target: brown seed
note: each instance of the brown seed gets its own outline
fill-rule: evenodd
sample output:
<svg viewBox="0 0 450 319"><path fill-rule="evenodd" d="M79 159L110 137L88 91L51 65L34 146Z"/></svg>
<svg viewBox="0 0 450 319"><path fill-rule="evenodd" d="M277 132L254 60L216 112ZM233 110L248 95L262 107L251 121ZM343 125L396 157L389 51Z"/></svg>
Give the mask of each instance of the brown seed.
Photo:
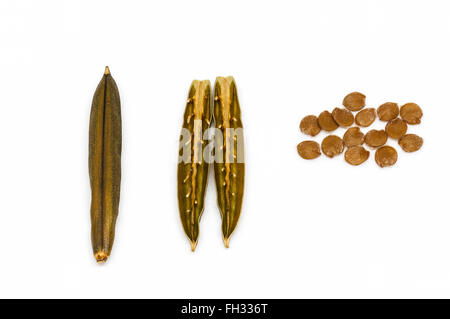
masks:
<svg viewBox="0 0 450 319"><path fill-rule="evenodd" d="M310 141L304 141L298 144L297 147L298 154L303 158L306 159L314 159L321 155L321 153L319 145L317 142L308 140Z"/></svg>
<svg viewBox="0 0 450 319"><path fill-rule="evenodd" d="M351 111L358 111L362 109L365 105L365 100L366 96L364 94L357 92L353 92L344 97L343 101L343 105L348 109Z"/></svg>
<svg viewBox="0 0 450 319"><path fill-rule="evenodd" d="M326 137L323 140L321 145L322 151L325 155L331 158L342 153L344 149L344 144L343 140L339 137L335 135L330 135Z"/></svg>
<svg viewBox="0 0 450 319"><path fill-rule="evenodd" d="M414 134L407 134L400 138L400 139L398 143L402 148L405 152L414 152L418 150L422 147L423 143L423 139L419 136Z"/></svg>
<svg viewBox="0 0 450 319"><path fill-rule="evenodd" d="M353 114L349 111L345 109L339 108L335 108L332 113L333 118L337 124L343 127L347 127L352 125L354 122L354 118Z"/></svg>
<svg viewBox="0 0 450 319"><path fill-rule="evenodd" d="M398 154L397 156L397 152L393 147L389 146L383 146L378 149L375 153L375 160L377 164L381 167L391 166L395 164L397 160Z"/></svg>
<svg viewBox="0 0 450 319"><path fill-rule="evenodd" d="M378 107L377 111L379 119L382 121L389 121L394 119L398 117L399 113L399 108L397 103L391 102L386 102Z"/></svg>
<svg viewBox="0 0 450 319"><path fill-rule="evenodd" d="M365 139L365 143L369 146L374 147L378 147L384 145L386 142L388 137L385 131L383 130L370 130L370 131L366 133Z"/></svg>
<svg viewBox="0 0 450 319"><path fill-rule="evenodd" d="M364 142L364 133L361 132L359 127L352 127L348 129L347 130L343 137L344 142L347 147L357 146L358 145L362 145Z"/></svg>
<svg viewBox="0 0 450 319"><path fill-rule="evenodd" d="M323 130L328 131L332 131L336 130L339 126L335 121L333 118L333 117L329 111L324 111L319 115L318 120L319 125Z"/></svg>
<svg viewBox="0 0 450 319"><path fill-rule="evenodd" d="M403 136L406 132L407 130L407 126L406 122L399 118L389 121L386 125L385 130L388 136L394 139L398 139Z"/></svg>
<svg viewBox="0 0 450 319"><path fill-rule="evenodd" d="M301 120L300 127L301 132L308 135L312 136L316 136L321 130L319 126L318 120L316 116L312 115L308 115Z"/></svg>
<svg viewBox="0 0 450 319"><path fill-rule="evenodd" d="M355 119L356 124L363 127L367 127L369 126L375 121L376 117L376 112L374 108L368 108L362 110L356 114Z"/></svg>
<svg viewBox="0 0 450 319"><path fill-rule="evenodd" d="M345 159L349 164L354 165L359 165L366 161L369 158L370 152L365 149L364 147L360 146L355 146L348 148L346 152L345 153Z"/></svg>
<svg viewBox="0 0 450 319"><path fill-rule="evenodd" d="M400 115L404 121L405 121L409 124L419 124L421 123L421 119L423 115L421 108L416 104L414 103L408 103L404 105L403 105L400 110Z"/></svg>

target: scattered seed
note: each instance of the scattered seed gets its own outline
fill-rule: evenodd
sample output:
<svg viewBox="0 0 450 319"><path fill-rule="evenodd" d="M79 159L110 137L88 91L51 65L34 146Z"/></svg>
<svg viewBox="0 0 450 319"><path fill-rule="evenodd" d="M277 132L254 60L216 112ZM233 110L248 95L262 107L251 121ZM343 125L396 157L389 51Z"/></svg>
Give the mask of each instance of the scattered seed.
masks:
<svg viewBox="0 0 450 319"><path fill-rule="evenodd" d="M375 160L377 164L381 167L391 166L395 164L397 160L398 157L397 152L393 147L389 146L383 146L378 149L375 153Z"/></svg>
<svg viewBox="0 0 450 319"><path fill-rule="evenodd" d="M398 143L402 148L405 152L414 152L418 150L422 147L423 143L423 139L419 136L414 134L407 134L400 138L400 139Z"/></svg>
<svg viewBox="0 0 450 319"><path fill-rule="evenodd" d="M319 115L318 120L319 125L323 130L328 131L332 131L336 130L339 126L335 121L333 118L332 114L328 111L324 111Z"/></svg>
<svg viewBox="0 0 450 319"><path fill-rule="evenodd" d="M318 143L317 142L308 140L309 141L304 141L298 144L297 147L298 154L303 158L306 159L314 159L321 155L320 147Z"/></svg>
<svg viewBox="0 0 450 319"><path fill-rule="evenodd" d="M394 119L398 117L399 113L399 108L397 103L391 102L386 102L378 107L377 111L379 119L382 121L389 121Z"/></svg>
<svg viewBox="0 0 450 319"><path fill-rule="evenodd" d="M357 92L352 92L344 97L343 102L343 104L348 110L353 111L358 111L362 109L365 105L365 100L366 96L364 94Z"/></svg>
<svg viewBox="0 0 450 319"><path fill-rule="evenodd" d="M385 130L388 136L394 139L398 139L403 136L406 132L407 130L407 126L406 122L399 118L389 121L386 125Z"/></svg>
<svg viewBox="0 0 450 319"><path fill-rule="evenodd" d="M375 121L376 117L376 112L374 108L368 108L362 110L356 114L355 119L356 124L363 127L367 127L369 126Z"/></svg>
<svg viewBox="0 0 450 319"><path fill-rule="evenodd" d="M419 124L421 123L421 119L423 115L421 108L415 103L408 103L404 105L403 105L400 110L400 115L404 121L405 121L409 124Z"/></svg>
<svg viewBox="0 0 450 319"><path fill-rule="evenodd" d="M354 165L359 165L366 161L369 158L370 152L365 149L364 147L360 146L353 146L349 148L348 148L345 153L345 159L349 164Z"/></svg>
<svg viewBox="0 0 450 319"><path fill-rule="evenodd" d="M301 120L300 127L301 132L308 135L312 136L316 136L321 130L320 125L319 127L318 119L316 116L312 115L308 115Z"/></svg>
<svg viewBox="0 0 450 319"><path fill-rule="evenodd" d="M343 127L347 127L352 125L354 122L354 117L352 113L346 109L339 108L335 108L332 113L333 118L337 124Z"/></svg>
<svg viewBox="0 0 450 319"><path fill-rule="evenodd" d="M369 146L374 147L378 147L384 145L387 141L388 136L384 130L371 130L366 134L365 139L365 143Z"/></svg>
<svg viewBox="0 0 450 319"><path fill-rule="evenodd" d="M322 152L327 156L331 158L342 153L344 149L344 144L343 140L339 137L335 135L329 135L323 139L321 146Z"/></svg>
<svg viewBox="0 0 450 319"><path fill-rule="evenodd" d="M347 147L357 146L358 145L362 145L364 142L364 133L361 132L359 127L352 127L348 129L347 130L343 137L344 142Z"/></svg>

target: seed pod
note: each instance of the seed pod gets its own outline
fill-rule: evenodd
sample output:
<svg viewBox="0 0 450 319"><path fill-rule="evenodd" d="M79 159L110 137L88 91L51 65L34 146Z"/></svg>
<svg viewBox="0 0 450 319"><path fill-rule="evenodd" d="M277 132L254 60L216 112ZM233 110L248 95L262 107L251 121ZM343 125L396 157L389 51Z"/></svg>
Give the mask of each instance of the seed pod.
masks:
<svg viewBox="0 0 450 319"><path fill-rule="evenodd" d="M182 137L180 140L180 150L177 176L179 213L183 228L191 244L192 251L194 251L198 242L199 232L199 226L204 207L204 200L206 191L209 165L209 161L205 160L204 155L205 144L203 138L206 130L210 128L212 116L211 109L211 86L208 80L202 81L194 80L191 85L189 92L183 119L183 130L187 136L187 142ZM185 150L188 154L183 154Z"/></svg>
<svg viewBox="0 0 450 319"><path fill-rule="evenodd" d="M406 122L399 118L389 121L386 125L385 130L388 136L394 139L398 139L403 136L406 132L407 130L407 126Z"/></svg>
<svg viewBox="0 0 450 319"><path fill-rule="evenodd" d="M360 145L364 144L364 133L361 132L359 127L350 127L344 134L343 139L346 146L349 147Z"/></svg>
<svg viewBox="0 0 450 319"><path fill-rule="evenodd" d="M319 115L318 120L319 125L323 130L328 131L332 131L336 130L339 126L335 121L332 116L332 114L328 111L324 111Z"/></svg>
<svg viewBox="0 0 450 319"><path fill-rule="evenodd" d="M243 136L240 105L239 104L236 85L232 76L228 77L217 77L215 82L214 95L214 117L216 128L220 130L222 134L216 134L215 145L215 154L214 169L218 200L218 204L222 218L222 230L225 247L229 247L229 241L230 237L237 225L241 211L244 188L244 176L245 170L244 155Z"/></svg>
<svg viewBox="0 0 450 319"><path fill-rule="evenodd" d="M394 119L398 117L399 113L399 108L397 103L390 102L386 102L378 107L377 111L379 119L382 121L389 121Z"/></svg>
<svg viewBox="0 0 450 319"><path fill-rule="evenodd" d="M366 96L364 94L357 92L353 92L344 97L343 101L343 105L348 109L351 111L358 111L365 107L365 100Z"/></svg>
<svg viewBox="0 0 450 319"><path fill-rule="evenodd" d="M117 86L111 75L108 67L106 67L103 77L96 89L91 106L89 136L89 172L92 198L91 203L91 236L94 255L98 263L105 263L111 252L114 240L116 219L117 219L120 196L121 166L121 142L122 137L121 120L121 107L119 94Z"/></svg>
<svg viewBox="0 0 450 319"><path fill-rule="evenodd" d="M400 110L400 115L404 121L408 123L409 124L420 124L423 113L420 107L415 103L408 103L404 105L403 105Z"/></svg>
<svg viewBox="0 0 450 319"><path fill-rule="evenodd" d="M400 138L400 139L398 143L402 148L405 152L414 152L418 150L422 147L423 143L423 139L419 136L414 134L407 134Z"/></svg>
<svg viewBox="0 0 450 319"><path fill-rule="evenodd" d="M355 119L356 124L363 127L367 127L369 126L375 121L376 117L376 112L374 108L368 108L362 110L356 114Z"/></svg>
<svg viewBox="0 0 450 319"><path fill-rule="evenodd" d="M333 118L337 124L343 127L347 127L352 125L354 122L354 117L352 113L346 109L339 108L335 108L332 113Z"/></svg>
<svg viewBox="0 0 450 319"><path fill-rule="evenodd" d="M327 156L331 158L342 153L344 149L344 144L343 140L339 137L335 135L330 135L326 137L325 137L322 142L321 144L322 152Z"/></svg>
<svg viewBox="0 0 450 319"><path fill-rule="evenodd" d="M352 165L359 165L366 161L369 158L370 152L365 149L364 147L360 146L354 146L347 149L344 155L347 162Z"/></svg>
<svg viewBox="0 0 450 319"><path fill-rule="evenodd" d="M314 159L321 155L320 147L318 143L314 141L303 141L297 145L297 149L298 153L302 158L307 159Z"/></svg>
<svg viewBox="0 0 450 319"><path fill-rule="evenodd" d="M312 136L316 136L321 130L320 126L319 126L317 117L313 115L308 115L301 120L300 127L301 132L308 135Z"/></svg>
<svg viewBox="0 0 450 319"><path fill-rule="evenodd" d="M381 167L391 166L395 164L398 156L396 151L393 147L389 146L385 146L378 148L375 153L375 160L377 164Z"/></svg>
<svg viewBox="0 0 450 319"><path fill-rule="evenodd" d="M384 145L387 141L388 136L384 130L370 130L370 131L366 133L365 139L365 143L369 146L374 147L378 147Z"/></svg>

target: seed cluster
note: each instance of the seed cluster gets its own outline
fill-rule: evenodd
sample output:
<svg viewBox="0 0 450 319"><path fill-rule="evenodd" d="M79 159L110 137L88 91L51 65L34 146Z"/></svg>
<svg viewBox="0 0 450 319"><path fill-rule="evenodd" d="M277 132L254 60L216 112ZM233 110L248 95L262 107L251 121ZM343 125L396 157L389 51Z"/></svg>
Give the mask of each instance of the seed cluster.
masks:
<svg viewBox="0 0 450 319"><path fill-rule="evenodd" d="M323 130L330 133L340 127L348 128L342 138L336 135L329 135L324 138L320 146L317 142L310 140L304 141L297 145L298 154L305 159L313 159L318 157L323 153L328 157L332 158L344 152L346 146L344 157L347 162L352 165L359 165L365 162L370 156L370 151L364 148L363 143L375 150L375 161L381 167L393 166L397 161L398 155L396 149L386 144L389 138L397 140L401 148L406 152L415 152L423 146L423 140L420 136L413 134L406 134L409 125L415 125L420 124L423 113L420 107L414 103L407 103L399 108L398 104L393 102L387 102L376 108L366 108L365 95L358 92L352 92L344 97L342 104L345 108L334 108L333 112L324 111L317 117L313 115L308 115L301 120L300 127L301 132L307 135L316 136ZM387 122L385 129L377 130L373 129L364 134L359 127L368 127L375 122L377 116L380 121ZM357 112L355 117L352 112ZM352 126L355 122L357 126Z"/></svg>

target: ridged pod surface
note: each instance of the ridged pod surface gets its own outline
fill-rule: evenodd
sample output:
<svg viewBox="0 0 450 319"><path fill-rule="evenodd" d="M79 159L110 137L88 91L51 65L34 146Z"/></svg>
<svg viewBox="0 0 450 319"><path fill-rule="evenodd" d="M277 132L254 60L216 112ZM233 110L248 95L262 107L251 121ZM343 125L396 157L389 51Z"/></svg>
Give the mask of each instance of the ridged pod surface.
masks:
<svg viewBox="0 0 450 319"><path fill-rule="evenodd" d="M236 227L240 216L243 198L245 167L243 149L243 134L231 134L227 134L228 129L238 129L242 133L242 127L241 112L239 104L236 85L233 77L217 77L215 82L214 95L214 117L216 129L220 130L223 134L216 134L215 148L214 172L217 191L218 203L222 218L222 230L225 247L229 247L229 239Z"/></svg>
<svg viewBox="0 0 450 319"><path fill-rule="evenodd" d="M121 125L121 107L119 94L117 86L107 66L105 72L94 94L91 108L89 134L89 172L92 198L91 203L91 236L94 255L98 263L105 262L110 255L114 240L116 219L117 220L120 195L122 130Z"/></svg>
<svg viewBox="0 0 450 319"><path fill-rule="evenodd" d="M204 201L206 190L208 176L209 162L204 159L203 155L206 144L203 139L206 130L210 128L212 116L211 111L211 86L208 80L202 81L194 80L191 85L189 92L183 119L183 128L189 132L190 137L186 142L180 137L180 143L187 143L184 145L180 145L180 152L179 157L183 156L182 151L185 145L190 150L189 160L185 161L180 159L178 165L177 177L179 213L183 228L190 241L192 251L194 251L198 242L199 232L199 225L204 206Z"/></svg>

